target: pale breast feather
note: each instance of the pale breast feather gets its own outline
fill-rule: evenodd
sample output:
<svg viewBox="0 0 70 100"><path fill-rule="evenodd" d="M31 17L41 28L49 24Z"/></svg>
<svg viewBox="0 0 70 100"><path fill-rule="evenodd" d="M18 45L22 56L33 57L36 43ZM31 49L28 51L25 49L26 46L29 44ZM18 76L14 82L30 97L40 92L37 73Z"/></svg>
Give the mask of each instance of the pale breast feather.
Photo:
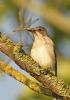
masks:
<svg viewBox="0 0 70 100"><path fill-rule="evenodd" d="M34 60L38 63L39 63L40 66L50 65L52 61L51 56L49 54L48 48L47 48L43 45L38 48L35 48L31 50L31 55Z"/></svg>

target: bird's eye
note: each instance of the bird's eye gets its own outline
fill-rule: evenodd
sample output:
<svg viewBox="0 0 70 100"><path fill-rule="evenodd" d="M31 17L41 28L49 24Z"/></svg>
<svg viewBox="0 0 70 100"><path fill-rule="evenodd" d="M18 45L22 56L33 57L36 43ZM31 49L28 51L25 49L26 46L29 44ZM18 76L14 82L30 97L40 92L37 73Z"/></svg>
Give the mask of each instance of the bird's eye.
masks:
<svg viewBox="0 0 70 100"><path fill-rule="evenodd" d="M43 30L39 29L37 30L41 31Z"/></svg>

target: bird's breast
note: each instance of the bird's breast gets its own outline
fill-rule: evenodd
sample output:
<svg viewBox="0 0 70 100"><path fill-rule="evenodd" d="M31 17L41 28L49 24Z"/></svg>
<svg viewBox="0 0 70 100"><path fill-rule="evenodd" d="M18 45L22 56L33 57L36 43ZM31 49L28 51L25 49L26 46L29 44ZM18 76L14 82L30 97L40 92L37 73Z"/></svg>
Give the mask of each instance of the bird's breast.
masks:
<svg viewBox="0 0 70 100"><path fill-rule="evenodd" d="M53 65L53 60L50 54L50 50L49 49L46 45L42 45L42 43L40 46L36 47L34 43L34 48L32 48L31 53L32 58L38 63L39 63L40 66L46 67L51 66L49 67L53 66L52 63Z"/></svg>

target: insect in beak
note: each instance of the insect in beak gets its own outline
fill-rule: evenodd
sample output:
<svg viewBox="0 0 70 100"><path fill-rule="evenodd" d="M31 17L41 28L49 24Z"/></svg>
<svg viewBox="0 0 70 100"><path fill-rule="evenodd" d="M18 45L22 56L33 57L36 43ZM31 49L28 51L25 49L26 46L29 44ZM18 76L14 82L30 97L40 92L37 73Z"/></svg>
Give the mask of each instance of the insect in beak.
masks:
<svg viewBox="0 0 70 100"><path fill-rule="evenodd" d="M35 33L36 30L33 28L24 28L24 30L34 33Z"/></svg>

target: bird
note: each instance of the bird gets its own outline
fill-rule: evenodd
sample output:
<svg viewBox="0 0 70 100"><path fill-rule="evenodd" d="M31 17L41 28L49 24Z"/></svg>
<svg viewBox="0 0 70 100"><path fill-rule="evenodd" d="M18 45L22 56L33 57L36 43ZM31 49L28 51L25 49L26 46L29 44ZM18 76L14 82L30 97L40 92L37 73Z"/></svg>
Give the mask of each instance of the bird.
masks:
<svg viewBox="0 0 70 100"><path fill-rule="evenodd" d="M34 28L26 28L24 29L30 32L32 32L33 36L34 36L34 40L31 50L30 54L33 59L34 60L47 72L51 72L55 75L57 76L57 60L55 46L53 41L49 36L46 28L45 28L41 26L38 26Z"/></svg>
<svg viewBox="0 0 70 100"><path fill-rule="evenodd" d="M46 28L45 28L41 26L38 26L34 28L26 28L24 29L30 32L32 32L32 33L34 37L34 41L31 49L31 53L30 54L33 59L34 60L48 73L49 72L56 76L57 76L57 60L55 46L53 41L49 36ZM58 98L56 94L52 92L52 98L53 100L57 100L57 98Z"/></svg>

